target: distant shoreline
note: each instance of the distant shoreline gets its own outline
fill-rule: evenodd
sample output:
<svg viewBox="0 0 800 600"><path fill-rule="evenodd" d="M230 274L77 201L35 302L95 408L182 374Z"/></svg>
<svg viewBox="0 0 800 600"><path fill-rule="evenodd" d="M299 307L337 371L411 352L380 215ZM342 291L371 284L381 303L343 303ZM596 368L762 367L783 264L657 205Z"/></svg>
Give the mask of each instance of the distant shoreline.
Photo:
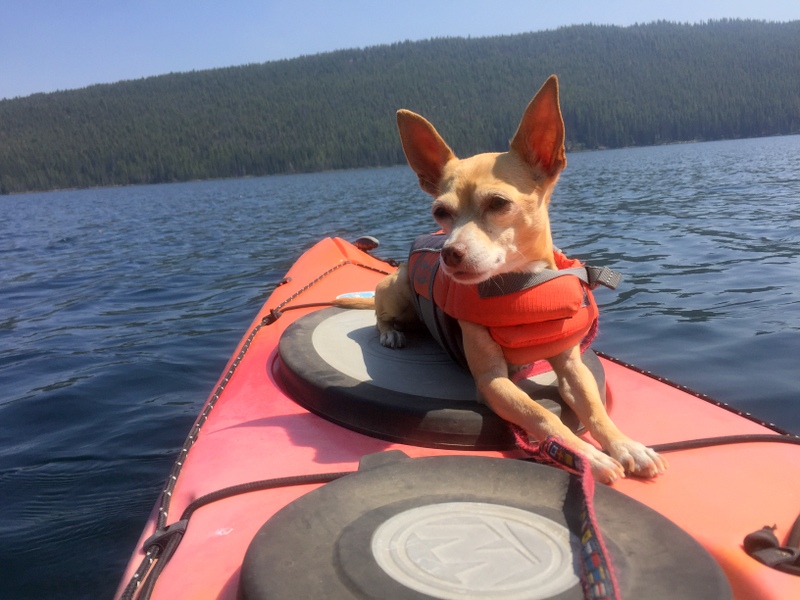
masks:
<svg viewBox="0 0 800 600"><path fill-rule="evenodd" d="M800 134L800 93L795 70L800 62L800 21L785 23L727 20L688 26L663 22L626 27L584 25L536 33L473 39L447 38L341 51L255 65L174 74L0 101L0 190L2 194L313 172L396 165L405 161L396 133L395 110L404 107L424 115L439 129L459 155L505 150L521 111L548 75L558 73L569 151L639 147L703 141Z"/></svg>

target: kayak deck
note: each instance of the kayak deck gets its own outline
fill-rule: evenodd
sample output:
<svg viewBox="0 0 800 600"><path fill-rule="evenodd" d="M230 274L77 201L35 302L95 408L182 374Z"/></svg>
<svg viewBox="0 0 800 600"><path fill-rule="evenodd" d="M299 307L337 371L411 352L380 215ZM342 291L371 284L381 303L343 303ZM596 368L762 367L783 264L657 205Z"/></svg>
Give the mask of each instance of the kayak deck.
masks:
<svg viewBox="0 0 800 600"><path fill-rule="evenodd" d="M177 523L191 502L216 491L251 482L301 476L355 471L364 456L396 449L413 458L448 455L523 458L525 453L517 449L478 451L426 447L378 439L351 430L309 412L287 395L278 347L282 333L296 320L319 309L340 294L371 289L392 267L339 239L325 239L303 255L287 274L286 283L275 289L241 342L201 414L199 433L181 455L179 472L152 513L122 581L118 596L144 559L143 543L162 525ZM777 525L776 534L782 540L798 516L800 505L800 448L770 427L602 356L606 380L606 402L610 416L628 435L650 446L721 436L773 436L776 441L756 441L673 451L667 455L670 467L666 474L653 480L630 478L616 482L612 488L650 507L682 528L703 546L723 568L736 598L800 598L800 578L765 567L742 551L743 536L766 525ZM236 598L243 556L255 534L271 516L321 484L298 484L234 495L199 508L192 515L178 548L158 578L153 598Z"/></svg>

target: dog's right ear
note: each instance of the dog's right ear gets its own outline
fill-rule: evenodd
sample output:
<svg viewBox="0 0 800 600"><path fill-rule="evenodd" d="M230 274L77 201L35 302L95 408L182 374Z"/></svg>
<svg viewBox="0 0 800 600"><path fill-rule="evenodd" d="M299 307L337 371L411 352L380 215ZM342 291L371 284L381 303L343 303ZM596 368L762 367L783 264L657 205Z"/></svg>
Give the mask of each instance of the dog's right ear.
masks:
<svg viewBox="0 0 800 600"><path fill-rule="evenodd" d="M410 166L418 176L420 187L428 193L434 196L439 196L439 185L445 165L451 160L455 158L454 154L432 125L424 118L419 115L407 110L398 110L397 115L397 123L404 152Z"/></svg>
<svg viewBox="0 0 800 600"><path fill-rule="evenodd" d="M510 149L515 152L532 167L539 168L547 178L556 177L566 167L564 123L560 109L558 79L554 74L542 86L526 109L517 131L510 144Z"/></svg>

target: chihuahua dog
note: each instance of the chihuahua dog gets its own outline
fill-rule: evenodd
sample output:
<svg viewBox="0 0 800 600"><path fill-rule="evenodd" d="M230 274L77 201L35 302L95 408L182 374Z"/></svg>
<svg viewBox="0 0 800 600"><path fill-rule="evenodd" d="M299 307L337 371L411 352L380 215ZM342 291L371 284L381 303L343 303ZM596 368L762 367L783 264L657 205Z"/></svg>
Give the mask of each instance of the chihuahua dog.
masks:
<svg viewBox="0 0 800 600"><path fill-rule="evenodd" d="M433 196L432 215L446 237L440 252L438 268L455 285L472 286L503 274L534 273L556 268L548 210L551 194L566 163L564 126L560 107L557 77L551 75L529 104L506 153L484 153L459 160L428 120L412 112L400 109L396 116L402 144L408 163L417 175L422 189ZM575 435L557 416L538 405L509 379L510 367L502 349L484 325L459 318L464 355L481 397L498 416L520 427L537 441L556 435L588 458L595 479L608 484L627 474L651 478L665 471L667 462L651 449L623 434L607 415L594 377L583 363L578 344L547 358L558 379L559 392L607 454ZM407 265L378 283L375 294L375 311L382 344L396 349L405 345L403 327L418 320Z"/></svg>

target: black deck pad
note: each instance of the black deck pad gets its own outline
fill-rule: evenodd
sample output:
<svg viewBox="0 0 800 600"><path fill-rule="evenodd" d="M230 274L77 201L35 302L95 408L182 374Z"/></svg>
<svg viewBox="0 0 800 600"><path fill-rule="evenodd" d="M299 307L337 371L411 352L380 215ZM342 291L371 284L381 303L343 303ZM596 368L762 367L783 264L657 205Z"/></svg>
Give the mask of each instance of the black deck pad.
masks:
<svg viewBox="0 0 800 600"><path fill-rule="evenodd" d="M518 460L458 455L411 459L397 451L366 457L359 472L316 489L277 512L256 534L244 558L238 595L244 600L306 598L399 600L420 598L505 600L584 599L578 562L580 527L577 478L558 469ZM597 485L594 500L596 516L610 555L622 598L657 600L677 598L724 600L733 596L720 566L692 537L655 511L608 486Z"/></svg>
<svg viewBox="0 0 800 600"><path fill-rule="evenodd" d="M425 331L408 333L408 346L402 349L389 349L381 346L372 311L329 308L304 316L287 328L280 341L280 380L292 398L310 411L345 427L380 439L420 446L485 450L514 448L515 443L507 424L483 404L478 402L474 381L469 373L454 363ZM581 426L576 416L559 396L554 373L550 371L519 383L531 396L559 416L573 431L579 431ZM602 397L605 402L605 380L602 365L594 353L590 349L582 355L598 382Z"/></svg>

